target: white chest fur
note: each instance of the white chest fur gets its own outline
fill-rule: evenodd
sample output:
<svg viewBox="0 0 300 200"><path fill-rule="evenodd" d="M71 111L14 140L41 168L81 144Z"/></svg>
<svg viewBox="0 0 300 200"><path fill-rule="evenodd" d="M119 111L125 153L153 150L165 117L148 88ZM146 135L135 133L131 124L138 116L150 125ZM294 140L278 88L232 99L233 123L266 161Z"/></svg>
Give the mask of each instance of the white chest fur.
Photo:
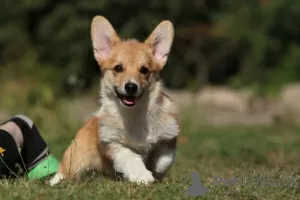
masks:
<svg viewBox="0 0 300 200"><path fill-rule="evenodd" d="M102 141L110 143L112 142L121 144L128 147L136 150L142 153L147 153L152 146L153 145L162 140L166 140L171 139L177 136L179 132L179 128L177 123L175 119L169 115L159 115L155 116L150 114L151 115L145 115L127 116L120 119L122 123L111 124L107 124L103 123L100 127L100 137Z"/></svg>

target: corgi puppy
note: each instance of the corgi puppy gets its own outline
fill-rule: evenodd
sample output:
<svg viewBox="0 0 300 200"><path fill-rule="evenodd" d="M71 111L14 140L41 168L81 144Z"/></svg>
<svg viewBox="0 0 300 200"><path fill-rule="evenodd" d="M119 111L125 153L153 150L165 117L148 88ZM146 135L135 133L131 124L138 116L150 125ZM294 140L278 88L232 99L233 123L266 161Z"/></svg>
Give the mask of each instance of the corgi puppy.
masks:
<svg viewBox="0 0 300 200"><path fill-rule="evenodd" d="M178 118L178 110L171 100L162 90L162 83L159 74L165 65L170 51L174 36L174 29L171 21L162 21L144 42L140 42L134 39L121 40L108 20L101 16L95 16L91 24L91 38L95 58L102 72L100 88L100 108L77 133L75 139L65 152L56 175L50 180L50 184L54 185L65 179L70 180L80 180L86 172L92 170L115 178L119 175L131 182L148 185L163 178L174 162L176 150L176 140L180 130Z"/></svg>

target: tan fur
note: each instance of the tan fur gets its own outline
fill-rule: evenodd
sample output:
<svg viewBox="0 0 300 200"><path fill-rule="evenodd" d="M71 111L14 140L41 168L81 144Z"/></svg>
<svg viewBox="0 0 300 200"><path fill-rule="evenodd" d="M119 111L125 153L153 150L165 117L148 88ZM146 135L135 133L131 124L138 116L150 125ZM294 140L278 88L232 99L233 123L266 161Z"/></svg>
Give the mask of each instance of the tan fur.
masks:
<svg viewBox="0 0 300 200"><path fill-rule="evenodd" d="M175 153L177 137L180 131L178 115L178 110L169 97L162 92L162 84L158 74L165 64L173 38L173 27L171 23L167 21L161 22L144 43L133 40L128 40L124 41L120 39L108 21L103 17L98 16L93 19L91 31L95 57L103 73L100 90L101 102L101 107L97 113L78 131L74 140L65 152L57 174L64 178L71 179L80 179L85 172L91 170L97 171L108 175L114 177L117 168L122 170L122 163L124 163L124 173L127 174L129 180L138 182L143 181L148 183L152 182L150 173L156 179L160 179L165 176L169 168L174 163L171 156L174 150ZM134 80L139 86L143 92L141 97L134 108L126 108L121 106L119 99L115 95L114 88L122 88L125 82ZM117 157L120 152L124 155L130 155L129 159L135 156L143 161L147 168L146 170L139 161L141 175L131 174L130 160L126 162L126 157ZM114 66L122 64L123 72L118 73L113 70ZM149 73L145 75L140 73L141 66L149 69ZM166 156L162 160L162 152L166 151ZM161 43L159 47L155 46L157 41ZM132 168L137 167L133 165Z"/></svg>
<svg viewBox="0 0 300 200"><path fill-rule="evenodd" d="M81 174L84 173L79 169L84 169L88 170L99 171L111 168L111 162L104 156L106 153L106 149L100 146L99 147L99 143L100 139L98 135L99 127L98 118L94 117L87 121L83 127L78 131L75 138L65 152L63 158L63 162L61 163L58 171L71 179L79 179Z"/></svg>

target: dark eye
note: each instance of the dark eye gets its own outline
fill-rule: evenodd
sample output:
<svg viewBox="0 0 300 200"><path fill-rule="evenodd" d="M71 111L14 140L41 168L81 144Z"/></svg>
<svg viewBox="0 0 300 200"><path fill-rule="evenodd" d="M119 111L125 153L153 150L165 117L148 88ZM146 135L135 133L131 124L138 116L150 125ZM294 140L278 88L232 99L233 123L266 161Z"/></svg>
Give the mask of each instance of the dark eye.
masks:
<svg viewBox="0 0 300 200"><path fill-rule="evenodd" d="M148 74L149 72L148 68L144 67L141 67L140 72L141 73L144 75Z"/></svg>
<svg viewBox="0 0 300 200"><path fill-rule="evenodd" d="M113 68L115 72L119 73L123 71L123 69L122 65L117 65Z"/></svg>

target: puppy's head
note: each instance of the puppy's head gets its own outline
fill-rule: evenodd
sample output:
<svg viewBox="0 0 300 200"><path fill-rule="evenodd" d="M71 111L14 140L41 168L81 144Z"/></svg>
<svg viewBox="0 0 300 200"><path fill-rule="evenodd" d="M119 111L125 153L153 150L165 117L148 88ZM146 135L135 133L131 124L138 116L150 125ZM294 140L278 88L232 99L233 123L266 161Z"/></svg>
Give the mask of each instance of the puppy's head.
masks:
<svg viewBox="0 0 300 200"><path fill-rule="evenodd" d="M126 107L131 107L135 105L149 87L155 80L156 75L162 70L167 61L169 52L171 47L174 35L174 29L172 23L169 21L163 21L158 25L144 42L139 42L135 40L130 40L122 41L118 36L114 29L107 19L101 16L95 16L91 25L91 35L94 52L94 56L100 67L104 75L103 79L106 84L107 91L119 99L121 104Z"/></svg>

